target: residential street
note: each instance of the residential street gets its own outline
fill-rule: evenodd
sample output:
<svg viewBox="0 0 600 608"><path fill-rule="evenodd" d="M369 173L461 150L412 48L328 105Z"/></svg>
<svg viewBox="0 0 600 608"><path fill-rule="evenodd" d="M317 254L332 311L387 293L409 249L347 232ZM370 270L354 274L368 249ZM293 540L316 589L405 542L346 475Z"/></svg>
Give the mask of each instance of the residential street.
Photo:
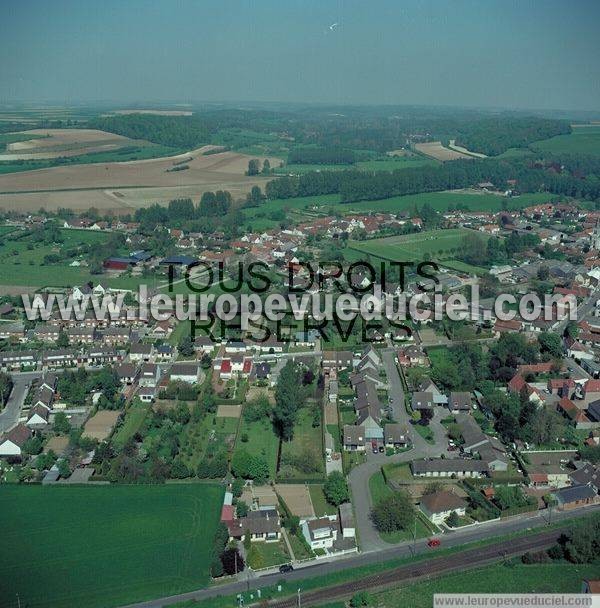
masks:
<svg viewBox="0 0 600 608"><path fill-rule="evenodd" d="M13 388L6 405L0 416L0 434L4 433L12 429L17 424L22 406L29 389L30 383L42 374L39 372L24 372L22 373L16 373L12 374L13 382Z"/></svg>
<svg viewBox="0 0 600 608"><path fill-rule="evenodd" d="M383 464L408 462L427 457L436 457L444 454L451 456L447 451L447 440L445 430L440 421L443 415L441 411L437 411L430 425L435 437L435 444L428 443L413 427L410 423L410 417L404 405L404 389L395 360L395 351L386 349L382 354L389 387L389 394L393 401L394 419L399 423L408 425L412 429L413 449L390 457L383 454L373 454L367 450L367 462L352 469L348 477L352 494L360 547L363 553L387 549L391 546L381 539L371 520L370 515L372 504L369 486L369 479L377 472Z"/></svg>

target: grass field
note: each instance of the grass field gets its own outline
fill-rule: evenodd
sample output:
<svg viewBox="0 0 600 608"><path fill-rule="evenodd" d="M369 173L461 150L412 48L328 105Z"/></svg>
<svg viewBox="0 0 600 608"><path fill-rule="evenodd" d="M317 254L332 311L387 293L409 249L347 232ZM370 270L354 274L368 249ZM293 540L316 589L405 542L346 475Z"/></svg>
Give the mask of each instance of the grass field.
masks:
<svg viewBox="0 0 600 608"><path fill-rule="evenodd" d="M374 595L376 606L411 606L411 608L430 608L433 604L433 595L437 593L513 593L580 593L582 578L598 578L598 565L561 563L527 565L514 561L504 564L496 564L476 569L449 575L429 581L423 581Z"/></svg>
<svg viewBox="0 0 600 608"><path fill-rule="evenodd" d="M554 153L585 154L589 155L600 156L600 126L592 126L590 127L575 127L572 133L567 135L560 135L549 139L536 142L531 145L532 150Z"/></svg>
<svg viewBox="0 0 600 608"><path fill-rule="evenodd" d="M22 606L30 608L72 608L79 605L88 608L105 608L191 590L208 584L212 537L220 516L224 488L208 484L175 484L158 486L97 486L75 487L9 486L0 488L4 530L0 553L0 608L14 608L18 592ZM35 564L35 580L31 578Z"/></svg>
<svg viewBox="0 0 600 608"><path fill-rule="evenodd" d="M426 231L418 233L363 241L349 241L349 247L358 251L388 260L397 261L421 261L427 255L434 259L452 259L461 248L465 237L474 232L461 228L439 231Z"/></svg>
<svg viewBox="0 0 600 608"><path fill-rule="evenodd" d="M33 243L33 248L29 250L28 245L32 244L29 238L12 240L16 233L8 238L0 239L0 261L2 268L0 275L0 284L9 285L20 285L33 287L50 286L74 286L90 280L97 282L102 279L98 277L92 277L86 267L73 267L69 266L70 259L57 264L42 265L44 256L51 253L85 244L102 242L107 239L107 235L97 232L78 230L62 229L63 242L54 246L40 243Z"/></svg>
<svg viewBox="0 0 600 608"><path fill-rule="evenodd" d="M337 508L327 502L323 490L323 484L309 484L309 491L316 517L321 517L327 515L333 515L337 513Z"/></svg>
<svg viewBox="0 0 600 608"><path fill-rule="evenodd" d="M256 456L262 456L268 464L271 477L274 478L276 473L278 446L279 448L279 440L273 430L270 420L266 419L254 422L248 422L242 418L234 453L238 451L246 451L250 454ZM249 440L245 442L241 439L245 434Z"/></svg>

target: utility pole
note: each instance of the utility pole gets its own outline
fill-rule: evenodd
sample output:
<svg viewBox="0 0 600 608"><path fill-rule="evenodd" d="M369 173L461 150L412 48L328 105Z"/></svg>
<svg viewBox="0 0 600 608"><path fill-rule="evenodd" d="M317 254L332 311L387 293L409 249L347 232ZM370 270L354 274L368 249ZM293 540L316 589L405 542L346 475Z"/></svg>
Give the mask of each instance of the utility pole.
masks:
<svg viewBox="0 0 600 608"><path fill-rule="evenodd" d="M21 608L20 597L18 591L16 594L18 604L18 608Z"/></svg>
<svg viewBox="0 0 600 608"><path fill-rule="evenodd" d="M297 607L300 608L301 608L301 588L298 588L297 593Z"/></svg>

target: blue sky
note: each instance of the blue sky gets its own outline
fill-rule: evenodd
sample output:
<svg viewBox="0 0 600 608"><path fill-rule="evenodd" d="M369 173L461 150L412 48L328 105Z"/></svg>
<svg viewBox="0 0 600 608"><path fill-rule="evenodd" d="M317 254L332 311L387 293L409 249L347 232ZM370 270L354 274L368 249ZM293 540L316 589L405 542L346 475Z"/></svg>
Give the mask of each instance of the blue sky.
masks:
<svg viewBox="0 0 600 608"><path fill-rule="evenodd" d="M0 39L3 43L0 64L0 102L21 100L36 101L210 101L229 100L470 106L589 110L600 110L600 2L579 0L564 2L552 0L442 0L432 1L368 0L356 1L270 0L170 1L4 0L0 5ZM332 31L327 27L336 21L340 25Z"/></svg>

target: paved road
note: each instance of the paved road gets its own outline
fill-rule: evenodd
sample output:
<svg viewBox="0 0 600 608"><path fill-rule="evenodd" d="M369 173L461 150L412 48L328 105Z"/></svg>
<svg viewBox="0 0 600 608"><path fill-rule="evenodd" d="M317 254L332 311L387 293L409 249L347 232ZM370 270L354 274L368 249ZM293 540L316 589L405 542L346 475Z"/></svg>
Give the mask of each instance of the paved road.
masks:
<svg viewBox="0 0 600 608"><path fill-rule="evenodd" d="M388 560L409 557L414 554L432 553L425 540L418 540L414 548L411 542L390 546L385 550L375 552L356 554L299 568L285 575L276 573L254 578L244 579L234 582L186 593L129 605L127 608L160 608L184 601L209 599L213 597L236 594L276 584L284 578L288 581L298 581L315 576L322 576L350 568L373 564L382 564ZM548 514L536 513L482 525L465 530L461 530L444 535L442 545L446 548L455 547L487 538L497 537L547 524ZM578 509L565 513L557 512L553 514L552 521L557 522L580 517L593 512L600 513L600 504Z"/></svg>
<svg viewBox="0 0 600 608"><path fill-rule="evenodd" d="M370 518L371 509L373 505L369 488L369 481L372 476L379 471L382 464L408 462L422 458L439 456L443 453L447 455L447 440L445 430L440 421L444 414L442 408L438 408L430 425L435 437L435 444L430 444L413 429L413 448L406 452L389 457L383 454L373 454L367 451L367 462L357 466L351 470L348 479L352 493L357 530L358 530L360 547L363 553L388 549L390 545L381 539ZM404 405L404 390L395 361L395 355L393 351L382 351L383 361L389 385L389 395L393 398L394 418L398 423L407 424L411 428L409 416Z"/></svg>
<svg viewBox="0 0 600 608"><path fill-rule="evenodd" d="M11 374L13 381L13 388L6 405L0 416L0 434L7 432L17 425L20 413L31 383L33 379L38 377L42 374L39 372L24 372L20 373Z"/></svg>

